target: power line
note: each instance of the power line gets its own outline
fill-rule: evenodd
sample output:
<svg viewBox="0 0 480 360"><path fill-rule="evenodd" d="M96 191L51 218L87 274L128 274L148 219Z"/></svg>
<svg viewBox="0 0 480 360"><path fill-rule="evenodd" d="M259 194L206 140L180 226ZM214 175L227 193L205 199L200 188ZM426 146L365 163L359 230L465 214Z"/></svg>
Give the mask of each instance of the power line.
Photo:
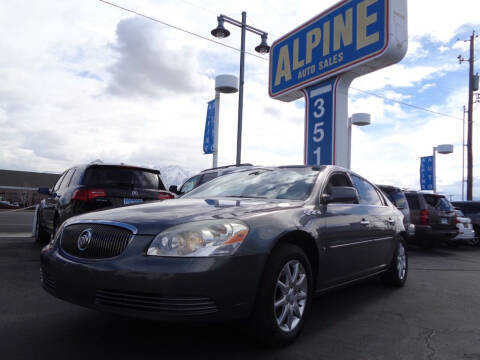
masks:
<svg viewBox="0 0 480 360"><path fill-rule="evenodd" d="M122 10L129 12L141 17L148 19L177 30L202 39L234 50L240 52L240 49L234 47L214 40L193 32L165 22L155 18L135 11L121 6L104 0L97 0L99 1ZM258 58L269 61L269 60L257 54L251 53L246 51L245 53Z"/></svg>
<svg viewBox="0 0 480 360"><path fill-rule="evenodd" d="M214 40L193 32L165 22L155 18L121 6L110 2L105 0L97 0L99 1L122 10L153 21L172 28L185 33L202 39L231 49L240 52L240 49L234 47ZM436 115L450 118L458 120L463 121L463 119L447 114L439 112L434 111L426 108L396 100L368 91L362 90L357 88L351 87L351 89L373 96L387 100L405 106L428 112ZM266 58L246 51L245 53L268 62L270 60ZM193 4L184 0L180 0L190 5L201 8L204 10L214 13L212 11ZM474 122L474 124L479 125L478 123Z"/></svg>
<svg viewBox="0 0 480 360"><path fill-rule="evenodd" d="M351 89L373 96L387 100L401 105L428 112L437 115L450 118L461 121L463 121L463 119L455 116L435 111L419 106L401 101L389 98L385 96L377 94L372 92L359 89L354 87L350 87ZM480 125L479 123L473 122L477 125Z"/></svg>

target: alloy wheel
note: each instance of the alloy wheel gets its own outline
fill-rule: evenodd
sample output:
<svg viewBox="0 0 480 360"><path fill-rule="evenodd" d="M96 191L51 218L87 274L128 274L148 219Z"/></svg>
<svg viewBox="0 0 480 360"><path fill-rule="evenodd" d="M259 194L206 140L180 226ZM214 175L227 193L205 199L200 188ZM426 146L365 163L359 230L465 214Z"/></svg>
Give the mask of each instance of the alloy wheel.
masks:
<svg viewBox="0 0 480 360"><path fill-rule="evenodd" d="M305 269L301 262L297 260L289 260L283 267L277 279L274 297L274 313L277 324L282 331L289 332L294 331L301 321L307 304L308 290L308 281Z"/></svg>
<svg viewBox="0 0 480 360"><path fill-rule="evenodd" d="M397 266L398 278L402 281L405 277L407 269L407 264L406 253L404 245L401 243L399 243L397 253Z"/></svg>

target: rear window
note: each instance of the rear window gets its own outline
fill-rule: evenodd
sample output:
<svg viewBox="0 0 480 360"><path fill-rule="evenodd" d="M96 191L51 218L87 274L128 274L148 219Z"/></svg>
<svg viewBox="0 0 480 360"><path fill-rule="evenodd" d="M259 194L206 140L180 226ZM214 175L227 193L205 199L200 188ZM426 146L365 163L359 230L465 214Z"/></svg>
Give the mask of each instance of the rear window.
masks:
<svg viewBox="0 0 480 360"><path fill-rule="evenodd" d="M126 167L102 166L94 166L86 169L83 182L86 186L101 186L122 187L146 189L155 189L166 190L158 175L152 172L146 170Z"/></svg>
<svg viewBox="0 0 480 360"><path fill-rule="evenodd" d="M461 209L464 213L468 215L471 214L475 214L480 213L480 204L476 203L458 203L454 202L453 205Z"/></svg>
<svg viewBox="0 0 480 360"><path fill-rule="evenodd" d="M414 193L406 193L405 195L410 209L420 209L420 204L419 202L418 195Z"/></svg>
<svg viewBox="0 0 480 360"><path fill-rule="evenodd" d="M453 207L447 199L443 197L427 195L424 195L424 198L427 203L433 207L441 211L448 211L446 212L454 211Z"/></svg>
<svg viewBox="0 0 480 360"><path fill-rule="evenodd" d="M393 189L383 188L382 186L381 190L382 189L392 203L398 208L408 208L407 200L403 191L397 189Z"/></svg>

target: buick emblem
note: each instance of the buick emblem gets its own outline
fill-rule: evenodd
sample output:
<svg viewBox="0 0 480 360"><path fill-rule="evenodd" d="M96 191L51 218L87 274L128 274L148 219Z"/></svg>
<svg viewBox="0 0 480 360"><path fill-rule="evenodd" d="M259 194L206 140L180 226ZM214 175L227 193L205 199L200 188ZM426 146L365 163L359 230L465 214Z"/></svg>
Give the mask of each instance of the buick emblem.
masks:
<svg viewBox="0 0 480 360"><path fill-rule="evenodd" d="M138 197L139 193L138 195L138 191L134 190L131 192L131 196L134 197Z"/></svg>
<svg viewBox="0 0 480 360"><path fill-rule="evenodd" d="M77 245L79 250L82 251L83 251L87 248L91 241L92 235L92 230L93 229L89 228L82 231L78 238Z"/></svg>

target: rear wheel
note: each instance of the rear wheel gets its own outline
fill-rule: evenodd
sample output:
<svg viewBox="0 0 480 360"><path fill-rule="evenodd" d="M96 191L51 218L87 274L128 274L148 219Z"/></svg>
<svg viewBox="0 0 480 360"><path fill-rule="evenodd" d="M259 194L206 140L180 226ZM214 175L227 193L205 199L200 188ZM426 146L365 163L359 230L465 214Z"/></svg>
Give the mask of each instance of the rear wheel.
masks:
<svg viewBox="0 0 480 360"><path fill-rule="evenodd" d="M268 262L258 291L256 303L250 324L252 333L264 343L275 346L286 345L295 339L299 334L303 326L310 302L312 290L312 277L311 266L307 257L303 250L296 245L288 244L280 244L273 252Z"/></svg>
<svg viewBox="0 0 480 360"><path fill-rule="evenodd" d="M50 239L50 235L44 228L41 223L40 212L41 211L37 211L35 230L34 238L36 243L43 244L47 243Z"/></svg>
<svg viewBox="0 0 480 360"><path fill-rule="evenodd" d="M479 246L480 244L480 227L476 226L474 228L475 235L474 233L474 239L470 240L470 245L475 246Z"/></svg>
<svg viewBox="0 0 480 360"><path fill-rule="evenodd" d="M405 283L407 278L408 272L408 255L406 245L403 238L399 240L399 241L393 258L388 271L382 274L382 280L385 284L397 287L402 287Z"/></svg>

